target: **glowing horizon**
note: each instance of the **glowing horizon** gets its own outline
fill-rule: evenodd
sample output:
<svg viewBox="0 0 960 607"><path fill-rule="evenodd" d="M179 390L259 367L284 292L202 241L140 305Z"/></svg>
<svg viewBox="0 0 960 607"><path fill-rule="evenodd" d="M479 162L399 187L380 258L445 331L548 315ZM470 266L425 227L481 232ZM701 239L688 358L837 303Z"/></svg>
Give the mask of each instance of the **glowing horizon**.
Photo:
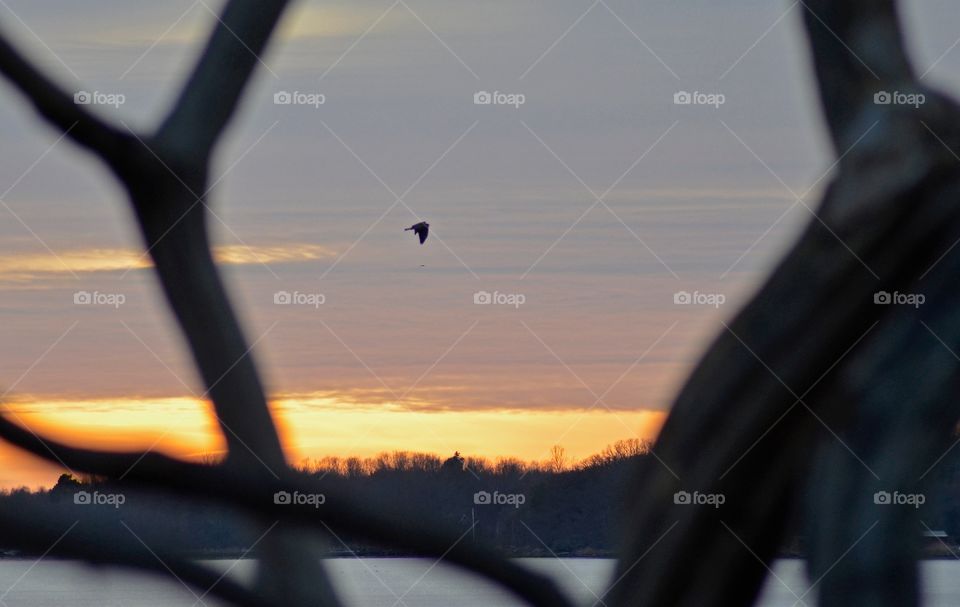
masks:
<svg viewBox="0 0 960 607"><path fill-rule="evenodd" d="M361 406L324 395L282 395L270 401L273 414L291 465L328 456L361 458L394 451L422 452L447 457L457 451L464 455L488 459L514 458L526 461L545 461L551 446L561 444L572 461L582 460L621 438L654 439L666 415L661 411L609 411L602 408L555 411L502 409L460 411L413 409L397 404ZM40 401L18 400L5 408L8 418L52 439L81 447L127 451L154 450L176 457L195 460L224 453L226 446L209 402L192 397L174 397L162 399L107 399ZM38 461L7 445L0 446L0 460L4 465L0 481L1 489L49 487L65 469Z"/></svg>

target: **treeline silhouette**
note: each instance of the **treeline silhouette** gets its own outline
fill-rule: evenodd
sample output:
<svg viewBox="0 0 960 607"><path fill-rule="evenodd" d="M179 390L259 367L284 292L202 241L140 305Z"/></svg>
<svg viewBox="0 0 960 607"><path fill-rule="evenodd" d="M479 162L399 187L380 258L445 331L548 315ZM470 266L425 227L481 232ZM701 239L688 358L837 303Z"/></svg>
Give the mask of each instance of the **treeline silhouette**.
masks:
<svg viewBox="0 0 960 607"><path fill-rule="evenodd" d="M370 458L330 457L303 461L299 467L301 473L324 479L337 492L351 495L374 509L415 513L418 518L462 530L465 542L483 542L515 555L609 555L615 550L616 531L632 460L649 456L650 442L630 438L616 442L582 461L571 461L560 447L554 447L545 461L525 462L511 457L494 460L456 455L444 458L429 453L403 452L383 453ZM240 556L257 543L267 527L253 523L226 508L201 502L193 503L161 495L128 490L108 480L62 475L53 488L34 491L24 488L0 492L0 508L12 507L22 511L57 510L95 531L120 529L134 534L148 546L155 542L173 543L185 553L200 556ZM323 539L327 555L388 555L393 553L349 536L331 534ZM6 548L0 536L0 550ZM205 460L215 464L214 456Z"/></svg>
<svg viewBox="0 0 960 607"><path fill-rule="evenodd" d="M517 458L499 458L495 460L479 457L461 457L458 451L452 458L444 459L434 454L404 451L384 452L368 458L353 457L343 458L335 456L302 460L300 469L313 474L333 474L343 477L355 478L387 472L439 472L444 464L451 465L458 462L461 467L476 474L501 474L506 471L520 471L524 474L535 472L558 473L571 470L582 470L611 464L634 457L648 455L652 445L651 441L635 438L620 440L606 446L603 450L578 462L572 462L562 446L556 445L551 448L547 458L541 461L525 462Z"/></svg>
<svg viewBox="0 0 960 607"><path fill-rule="evenodd" d="M336 492L353 496L374 510L414 513L415 517L462 531L462 541L483 543L515 556L610 556L617 550L617 532L625 514L625 498L638 458L655 457L647 440L620 440L584 460L572 461L558 445L543 462L525 462L510 457L492 460L455 454L445 459L433 454L400 451L368 457L327 457L302 461L300 472L321 479ZM94 532L121 529L137 536L147 547L156 542L173 543L182 553L198 557L255 556L257 544L270 526L254 523L225 507L199 502L192 503L158 494L131 492L109 481L95 478L77 478L64 473L54 487L33 492L25 488L0 492L0 507L35 512L48 508L67 515ZM960 537L960 461L944 462L923 506L923 518L928 527L946 530L952 538ZM322 552L329 556L398 554L349 535L330 533L323 541ZM802 537L796 533L784 550L795 555L803 551ZM318 516L322 516L322 497L286 495L275 500L317 500ZM0 536L0 554L10 554Z"/></svg>
<svg viewBox="0 0 960 607"><path fill-rule="evenodd" d="M620 519L632 460L650 456L651 444L644 439L619 440L580 462L570 463L561 447L553 447L549 459L539 462L525 462L510 457L493 461L481 458L455 456L445 459L429 454L401 452L386 453L367 459L331 457L305 462L307 472L325 479L378 507L412 511L452 527L462 529L469 539L493 545L511 554L536 556L565 555L595 556L613 554L616 539L615 530ZM375 547L360 544L361 550L370 551Z"/></svg>

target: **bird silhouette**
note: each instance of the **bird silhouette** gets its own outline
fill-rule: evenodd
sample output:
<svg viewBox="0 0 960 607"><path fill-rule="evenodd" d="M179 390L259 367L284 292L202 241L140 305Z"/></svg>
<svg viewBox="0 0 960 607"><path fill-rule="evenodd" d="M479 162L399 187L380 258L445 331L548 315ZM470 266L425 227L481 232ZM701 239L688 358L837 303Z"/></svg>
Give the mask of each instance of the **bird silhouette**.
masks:
<svg viewBox="0 0 960 607"><path fill-rule="evenodd" d="M413 230L415 235L419 236L420 244L422 245L428 237L429 228L429 224L426 222L419 222L405 229L404 231L408 231Z"/></svg>

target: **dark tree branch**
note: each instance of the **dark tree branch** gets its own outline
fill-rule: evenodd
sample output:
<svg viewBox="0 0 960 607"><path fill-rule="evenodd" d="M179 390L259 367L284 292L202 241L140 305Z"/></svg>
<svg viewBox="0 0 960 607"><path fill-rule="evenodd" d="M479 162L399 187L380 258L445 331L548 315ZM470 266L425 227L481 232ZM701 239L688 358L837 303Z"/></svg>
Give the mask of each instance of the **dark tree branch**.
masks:
<svg viewBox="0 0 960 607"><path fill-rule="evenodd" d="M855 231L851 225L833 225L833 234L816 220L756 297L721 334L694 371L675 404L653 450L669 469L652 459L640 473L634 499L634 528L621 563L623 578L614 589L615 605L734 605L751 603L767 571L754 554L769 563L775 556L797 486L807 468L806 448L821 420L832 426L843 420L843 410L825 411L821 398L844 359L886 309L873 304L873 294L880 290L907 291L913 276L929 266L950 244L960 222L960 211L955 204L960 178L945 184L938 173L930 173L931 188L914 188L909 199L927 201L921 221L895 198L877 206L872 229ZM728 502L719 510L673 504L673 493L683 490L725 494ZM626 569L675 521L677 525L638 568ZM878 283L856 257L890 280ZM840 203L833 187L824 202L824 209ZM704 568L689 568L693 553ZM842 234L853 253L840 243L834 234ZM704 537L712 538L709 550L703 546Z"/></svg>
<svg viewBox="0 0 960 607"><path fill-rule="evenodd" d="M445 561L477 573L499 583L530 604L542 607L566 607L571 604L550 579L515 564L489 549L460 543L462 533L425 522L415 512L394 512L388 517L340 495L328 484L288 470L278 479L267 477L253 478L244 470L226 466L207 466L180 461L157 453L113 453L76 448L39 436L0 415L0 437L33 454L53 462L64 462L73 469L110 478L123 478L122 484L167 491L184 496L220 502L272 520L293 522L323 532L325 524L347 533L426 556L443 557ZM273 495L278 491L325 494L326 500L320 511L309 505L276 504Z"/></svg>
<svg viewBox="0 0 960 607"><path fill-rule="evenodd" d="M72 103L72 99L18 55L9 44L0 45L0 70L23 91L46 119L104 158L126 187L168 301L181 326L215 409L220 426L229 448L228 466L246 470L252 477L282 475L287 465L253 357L212 257L207 233L205 200L212 149L235 112L243 92L287 2L282 0L230 0L178 101L156 135L117 134L117 130ZM330 584L307 548L294 536L282 533L267 538L264 548L272 555L260 563L258 584L263 594L293 605L319 604L337 605Z"/></svg>
<svg viewBox="0 0 960 607"><path fill-rule="evenodd" d="M875 113L878 109L873 103L873 95L880 91L908 91L907 85L917 85L905 51L894 0L851 0L844 2L832 2L828 0L804 0L802 4L805 24L812 51L813 64L820 87L822 107L831 133L841 151L863 132L862 122L869 119L860 115Z"/></svg>
<svg viewBox="0 0 960 607"><path fill-rule="evenodd" d="M613 605L746 605L752 602L778 549L799 489L809 473L808 445L817 437L845 427L855 413L853 401L825 398L850 361L856 359L873 325L890 314L888 307L873 305L876 291L903 292L952 245L960 231L960 173L949 147L960 139L954 126L960 113L954 104L932 91L921 108L874 104L873 94L884 87L907 92L921 88L912 82L891 2L856 1L836 3L808 2L806 22L811 34L814 59L831 135L845 156L812 223L760 291L713 343L683 388L653 449L658 457L645 462L635 486L632 532L628 536L612 593ZM720 509L674 504L675 491L724 494L727 503ZM879 376L857 377L858 394ZM663 533L667 532L643 561L638 561Z"/></svg>
<svg viewBox="0 0 960 607"><path fill-rule="evenodd" d="M222 13L202 56L185 86L174 108L158 132L158 138L177 148L184 157L206 158L236 110L251 74L257 66L275 27L288 3L288 0L231 0Z"/></svg>
<svg viewBox="0 0 960 607"><path fill-rule="evenodd" d="M113 566L167 576L172 575L202 593L245 607L267 607L271 603L220 573L177 556L164 546L154 545L148 550L131 534L98 526L94 532L85 528L82 522L45 512L33 510L26 512L6 504L0 507L0 520L5 544L29 554L44 555L83 560L90 564Z"/></svg>
<svg viewBox="0 0 960 607"><path fill-rule="evenodd" d="M286 464L279 437L268 407L264 391L249 343L245 338L213 258L208 238L205 205L198 197L205 185L205 171L199 176L190 165L182 166L176 159L165 162L156 159L156 179L129 184L130 196L135 207L143 235L165 294L187 340L228 446L229 460L253 474L279 475Z"/></svg>
<svg viewBox="0 0 960 607"><path fill-rule="evenodd" d="M936 465L957 438L953 430L960 415L960 402L956 397L960 381L960 363L955 354L960 348L960 323L955 306L960 297L960 284L956 280L960 267L960 256L948 256L910 289L926 299L921 307L898 306L874 331L838 377L831 401L837 409L853 409L854 423L849 424L841 439L878 475L876 480L838 441L830 439L818 455L816 470L810 484L813 501L808 519L809 566L812 579L822 579L818 604L824 607L859 604L882 607L920 604L920 580L917 562L923 516L931 526L929 510L876 504L875 493L925 494L929 504L933 496L925 490L937 473ZM960 239L960 226L955 226L954 238Z"/></svg>
<svg viewBox="0 0 960 607"><path fill-rule="evenodd" d="M174 109L156 137L123 132L92 114L26 60L0 36L0 71L22 91L45 119L85 147L99 154L115 171L129 191L144 237L170 304L185 334L216 409L233 461L275 470L286 464L253 359L214 262L207 235L205 199L212 145L226 126L287 1L230 0L202 56Z"/></svg>
<svg viewBox="0 0 960 607"><path fill-rule="evenodd" d="M76 104L72 94L64 91L26 60L10 43L6 38L0 35L0 71L30 102L39 114L57 129L68 134L71 139L91 151L100 155L110 166L117 167L126 163L133 138L125 134L87 110L85 106Z"/></svg>

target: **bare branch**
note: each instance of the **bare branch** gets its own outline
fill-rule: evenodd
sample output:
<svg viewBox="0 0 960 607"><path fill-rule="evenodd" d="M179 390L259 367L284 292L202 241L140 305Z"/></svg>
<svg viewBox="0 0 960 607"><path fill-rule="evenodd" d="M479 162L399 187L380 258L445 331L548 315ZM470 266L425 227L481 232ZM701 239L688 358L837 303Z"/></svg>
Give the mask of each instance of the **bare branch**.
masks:
<svg viewBox="0 0 960 607"><path fill-rule="evenodd" d="M244 607L268 607L269 602L222 574L179 557L163 546L154 545L148 550L132 535L100 525L89 531L82 523L49 512L32 510L27 512L5 503L0 508L0 523L3 527L5 543L28 554L43 554L86 561L91 564L114 566L148 572L163 576L173 576L201 592Z"/></svg>
<svg viewBox="0 0 960 607"><path fill-rule="evenodd" d="M874 94L881 91L909 90L908 85L917 85L907 57L899 24L894 0L851 0L844 2L832 2L828 0L803 0L804 18L821 95L822 107L833 137L841 150L851 143L849 138L862 134L849 132L869 118L862 114L880 111L873 103Z"/></svg>
<svg viewBox="0 0 960 607"><path fill-rule="evenodd" d="M488 549L459 542L461 534L453 530L447 530L431 521L418 522L421 516L414 512L395 511L388 517L341 495L329 485L287 469L280 479L251 476L244 470L228 466L207 466L180 461L157 453L113 453L76 448L39 436L0 415L0 436L15 445L49 461L65 463L75 470L121 480L127 485L164 490L187 497L221 502L269 519L293 522L324 532L324 523L344 532L426 556L443 557L445 561L475 572L499 583L530 604L542 607L568 607L572 605L550 579L524 568ZM321 510L305 505L275 503L274 494L280 491L325 494L326 500Z"/></svg>
<svg viewBox="0 0 960 607"><path fill-rule="evenodd" d="M280 476L287 465L252 355L212 257L206 226L206 199L212 148L236 109L248 81L287 2L282 0L229 0L207 46L175 106L156 136L116 135L116 130L85 111L18 55L10 45L0 46L0 68L31 100L46 119L70 131L72 136L98 154L109 164L126 187L168 301L183 330L216 412L229 449L228 464L252 475ZM295 536L281 533L266 539L265 548L276 556L262 560L259 572L261 595L283 597L290 605L311 604L336 605L336 599L323 571Z"/></svg>
<svg viewBox="0 0 960 607"><path fill-rule="evenodd" d="M123 165L128 158L127 152L133 144L132 137L125 134L87 110L85 106L76 104L73 95L64 91L22 56L4 36L0 35L0 70L32 104L39 114L51 124L82 146L100 155L109 164L114 166Z"/></svg>
<svg viewBox="0 0 960 607"><path fill-rule="evenodd" d="M960 268L960 256L952 255L935 266L910 292L926 298L922 306L897 306L869 336L838 377L828 403L830 410L849 410L854 423L841 425L843 441L883 480L878 481L835 440L829 440L816 456L817 464L809 485L813 497L808 507L808 563L811 579L820 579L818 604L827 607L857 603L878 606L906 606L920 604L920 573L917 564L920 533L924 526L918 508L886 506L875 501L876 492L926 495L942 458L957 438L954 430L960 411L956 388L960 375L960 323L955 304L960 298L960 284L955 280ZM955 225L955 237L960 240L960 230Z"/></svg>
<svg viewBox="0 0 960 607"><path fill-rule="evenodd" d="M250 76L257 65L271 35L287 4L288 0L230 0L221 15L201 58L185 86L174 108L158 132L158 138L166 145L177 148L185 157L206 158L220 135L235 112Z"/></svg>
<svg viewBox="0 0 960 607"><path fill-rule="evenodd" d="M750 605L778 551L797 493L809 471L808 447L821 435L840 444L832 450L868 478L877 474L840 435L855 412L853 399L824 398L864 346L875 324L890 315L889 307L874 304L877 291L904 292L960 237L960 211L955 202L960 183L956 159L948 148L958 141L956 105L932 91L921 108L874 103L874 94L884 87L902 91L919 90L905 58L892 3L862 0L840 3L824 1L808 2L806 17L830 132L839 148L847 152L811 224L755 297L718 336L681 391L653 449L658 461L644 462L632 496L633 529L628 538L612 592L614 605ZM674 500L677 491L725 495L722 509L690 507ZM666 529L672 529L641 563L637 562ZM877 374L855 378L860 388L878 379Z"/></svg>

